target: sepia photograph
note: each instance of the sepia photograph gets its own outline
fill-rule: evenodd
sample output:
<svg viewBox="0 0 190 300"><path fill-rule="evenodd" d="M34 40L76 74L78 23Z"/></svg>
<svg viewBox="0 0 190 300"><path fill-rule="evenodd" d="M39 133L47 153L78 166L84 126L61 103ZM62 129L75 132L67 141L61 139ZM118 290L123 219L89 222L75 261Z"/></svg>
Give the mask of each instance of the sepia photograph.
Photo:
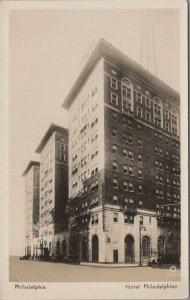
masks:
<svg viewBox="0 0 190 300"><path fill-rule="evenodd" d="M8 98L7 103L8 129L8 181L7 248L3 252L7 258L6 282L2 299L30 298L43 299L178 299L188 298L188 232L187 213L188 209L187 164L188 118L187 70L181 71L187 64L186 50L187 40L182 40L187 29L187 1L176 1L154 7L154 1L139 1L134 5L129 1L75 1L54 1L29 1L29 5L23 0L9 6L7 14L8 26Z"/></svg>

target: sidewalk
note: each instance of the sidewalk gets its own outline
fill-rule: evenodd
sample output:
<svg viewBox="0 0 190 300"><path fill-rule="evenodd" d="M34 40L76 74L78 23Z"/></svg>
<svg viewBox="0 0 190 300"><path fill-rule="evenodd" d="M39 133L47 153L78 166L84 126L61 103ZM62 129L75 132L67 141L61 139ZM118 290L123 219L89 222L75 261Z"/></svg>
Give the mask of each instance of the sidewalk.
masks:
<svg viewBox="0 0 190 300"><path fill-rule="evenodd" d="M117 268L132 267L139 267L139 264L137 263L132 263L128 264L122 263L115 264L117 263L101 263L85 262L80 262L80 265L83 266L92 266L96 267L111 268ZM142 264L143 267L145 267L148 265L146 264Z"/></svg>

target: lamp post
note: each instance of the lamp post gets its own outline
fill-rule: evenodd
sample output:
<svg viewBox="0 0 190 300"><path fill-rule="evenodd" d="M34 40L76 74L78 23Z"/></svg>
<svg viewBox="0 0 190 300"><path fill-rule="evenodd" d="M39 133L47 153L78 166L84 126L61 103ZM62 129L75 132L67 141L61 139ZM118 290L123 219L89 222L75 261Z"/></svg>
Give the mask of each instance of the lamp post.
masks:
<svg viewBox="0 0 190 300"><path fill-rule="evenodd" d="M141 244L141 232L143 228L145 232L146 230L145 226L142 226L141 221L139 223L139 256L140 254L139 261L139 266L142 266L142 255L141 251L142 253Z"/></svg>

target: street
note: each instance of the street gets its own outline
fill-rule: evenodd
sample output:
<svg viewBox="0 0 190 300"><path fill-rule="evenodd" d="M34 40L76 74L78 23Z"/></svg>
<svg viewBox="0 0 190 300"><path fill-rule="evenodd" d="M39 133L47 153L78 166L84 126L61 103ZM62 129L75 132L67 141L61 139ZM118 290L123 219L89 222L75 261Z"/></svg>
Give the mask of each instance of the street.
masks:
<svg viewBox="0 0 190 300"><path fill-rule="evenodd" d="M112 268L104 266L103 267L87 266L76 265L72 264L60 263L45 262L28 260L19 260L20 257L10 256L9 265L9 280L12 282L125 282L166 281L176 281L180 280L180 269L172 270L168 268L163 269L147 267L124 267Z"/></svg>

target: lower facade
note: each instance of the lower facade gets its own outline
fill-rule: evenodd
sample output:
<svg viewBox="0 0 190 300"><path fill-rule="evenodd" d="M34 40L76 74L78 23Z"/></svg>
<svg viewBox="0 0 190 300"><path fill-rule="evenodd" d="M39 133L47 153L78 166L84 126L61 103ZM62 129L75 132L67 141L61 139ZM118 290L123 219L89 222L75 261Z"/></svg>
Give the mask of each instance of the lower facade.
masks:
<svg viewBox="0 0 190 300"><path fill-rule="evenodd" d="M54 234L52 227L49 234L45 234L41 230L40 237L32 240L25 245L25 255L32 256L46 255L50 256L58 256L64 259L70 257L82 261L105 263L148 263L150 260L162 255L176 255L180 256L180 222L172 219L165 220L164 224L158 225L156 212L148 210L138 209L135 212L131 211L127 212L122 210L119 206L108 205L96 207L89 214L70 218L69 227L67 231Z"/></svg>
<svg viewBox="0 0 190 300"><path fill-rule="evenodd" d="M180 256L180 226L179 222L174 228L172 221L170 225L158 226L157 221L157 215L155 211L151 211L138 209L135 215L127 215L119 208L107 205L103 211L102 207L96 208L91 215L87 226L82 228L78 232L78 241L73 244L79 257L79 261L84 261L104 263L148 263L150 260L162 255L176 255Z"/></svg>

